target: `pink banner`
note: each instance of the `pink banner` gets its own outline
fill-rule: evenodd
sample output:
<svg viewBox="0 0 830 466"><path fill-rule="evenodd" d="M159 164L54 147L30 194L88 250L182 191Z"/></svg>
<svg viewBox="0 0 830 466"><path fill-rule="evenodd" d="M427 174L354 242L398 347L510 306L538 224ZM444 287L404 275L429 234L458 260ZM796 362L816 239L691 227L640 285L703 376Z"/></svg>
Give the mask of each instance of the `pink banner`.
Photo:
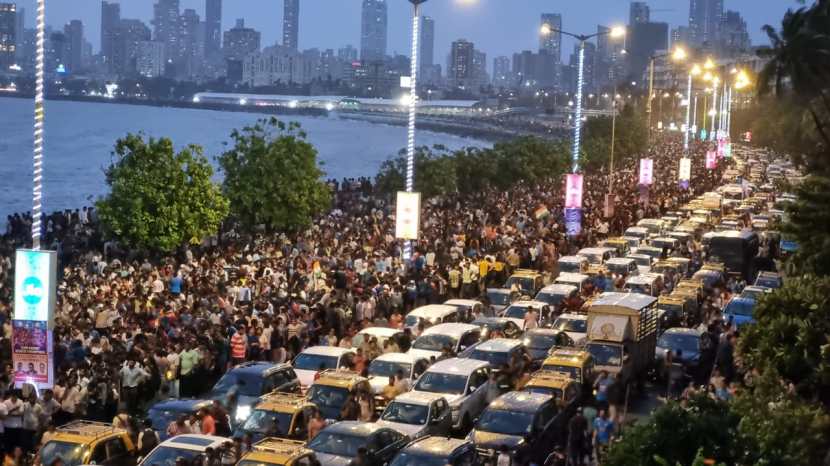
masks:
<svg viewBox="0 0 830 466"><path fill-rule="evenodd" d="M639 184L642 185L649 185L653 184L653 159L640 159Z"/></svg>
<svg viewBox="0 0 830 466"><path fill-rule="evenodd" d="M706 156L706 168L709 169L715 169L717 166L717 155L715 151L707 151Z"/></svg>
<svg viewBox="0 0 830 466"><path fill-rule="evenodd" d="M725 138L722 138L718 140L717 154L718 159L721 159L725 157L726 153L726 144L727 142Z"/></svg>
<svg viewBox="0 0 830 466"><path fill-rule="evenodd" d="M583 175L575 174L568 174L566 177L566 185L565 208L578 209L582 207L583 185Z"/></svg>

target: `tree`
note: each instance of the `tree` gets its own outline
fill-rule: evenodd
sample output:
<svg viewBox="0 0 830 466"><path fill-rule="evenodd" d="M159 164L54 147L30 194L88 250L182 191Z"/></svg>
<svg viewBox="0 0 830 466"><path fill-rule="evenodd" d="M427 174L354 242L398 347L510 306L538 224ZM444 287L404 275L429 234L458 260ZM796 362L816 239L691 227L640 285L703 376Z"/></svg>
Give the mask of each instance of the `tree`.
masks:
<svg viewBox="0 0 830 466"><path fill-rule="evenodd" d="M783 232L798 243L799 248L793 259L793 263L801 273L810 273L821 276L830 276L830 219L830 178L825 177L811 176L794 189L798 199L795 203L788 206L788 218L782 227Z"/></svg>
<svg viewBox="0 0 830 466"><path fill-rule="evenodd" d="M769 372L777 379L793 384L797 393L809 401L820 399L826 406L830 406L830 277L792 277L776 292L763 296L759 301L754 312L756 324L748 327L739 340L739 351L745 366L756 368L763 373Z"/></svg>
<svg viewBox="0 0 830 466"><path fill-rule="evenodd" d="M212 180L213 170L199 146L190 145L176 154L171 140L166 138L144 140L143 135L130 134L125 138L117 140L113 154L119 158L107 169L106 180L111 189L110 194L96 205L101 222L107 235L115 238L132 247L161 252L170 251L187 242L198 243L205 237L216 233L228 211L228 201L223 197L219 188Z"/></svg>
<svg viewBox="0 0 830 466"><path fill-rule="evenodd" d="M217 158L225 177L222 190L230 201L232 214L245 227L250 229L263 224L266 228L293 231L310 225L314 216L321 213L330 206L330 191L322 178L324 174L319 165L316 148L306 140L306 134L296 122L286 124L273 117L260 120L253 126L245 127L242 131L234 130L231 136L235 146Z"/></svg>
<svg viewBox="0 0 830 466"><path fill-rule="evenodd" d="M453 155L443 146L437 145L432 147L422 146L416 148L415 152L414 179L414 190L421 193L425 198L457 191L456 176L456 165L453 160ZM406 150L402 149L396 158L386 160L382 163L376 178L376 186L381 192L392 193L405 190L405 177L407 161L406 156Z"/></svg>

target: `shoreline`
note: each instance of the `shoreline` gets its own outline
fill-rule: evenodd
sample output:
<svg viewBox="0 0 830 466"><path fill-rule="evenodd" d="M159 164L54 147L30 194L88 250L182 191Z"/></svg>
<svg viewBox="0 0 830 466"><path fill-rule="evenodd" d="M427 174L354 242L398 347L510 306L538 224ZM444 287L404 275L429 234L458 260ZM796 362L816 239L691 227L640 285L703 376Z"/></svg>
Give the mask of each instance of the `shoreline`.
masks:
<svg viewBox="0 0 830 466"><path fill-rule="evenodd" d="M406 114L397 115L392 113L386 114L362 111L330 111L314 108L290 108L282 106L245 106L230 104L177 101L159 101L125 98L117 98L111 99L104 97L50 95L46 97L46 101L62 101L87 103L118 104L140 106L245 113L253 113L280 116L335 117L347 120L359 120L371 123L398 126L406 126L408 123ZM476 127L423 115L416 124L416 128L427 131L481 140L490 143L501 142L524 136L531 136L549 139L560 139L551 135L538 134L528 131L517 131L491 125ZM30 95L16 93L12 94L0 94L0 97L23 99L32 99Z"/></svg>

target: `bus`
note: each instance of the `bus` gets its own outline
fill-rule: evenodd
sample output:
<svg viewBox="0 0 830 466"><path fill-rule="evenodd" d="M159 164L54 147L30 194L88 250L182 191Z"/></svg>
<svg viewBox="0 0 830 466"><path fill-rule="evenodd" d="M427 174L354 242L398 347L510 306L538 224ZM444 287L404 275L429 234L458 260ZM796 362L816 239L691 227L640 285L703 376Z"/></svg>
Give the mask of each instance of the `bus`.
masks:
<svg viewBox="0 0 830 466"><path fill-rule="evenodd" d="M727 272L731 274L737 274L743 277L747 282L751 282L754 276L754 261L759 249L759 238L755 232L746 230L742 231L729 230L716 233L710 238L708 260L723 263Z"/></svg>

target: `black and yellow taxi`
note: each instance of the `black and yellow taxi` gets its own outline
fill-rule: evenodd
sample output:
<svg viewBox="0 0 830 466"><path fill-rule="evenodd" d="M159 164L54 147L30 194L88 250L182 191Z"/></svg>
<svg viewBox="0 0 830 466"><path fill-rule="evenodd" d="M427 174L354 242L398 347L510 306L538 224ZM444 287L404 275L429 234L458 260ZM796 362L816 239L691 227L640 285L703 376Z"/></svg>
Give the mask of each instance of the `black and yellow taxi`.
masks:
<svg viewBox="0 0 830 466"><path fill-rule="evenodd" d="M566 374L579 383L590 386L593 382L594 375L593 371L594 365L593 359L589 351L576 348L554 348L549 354L542 364L541 370L546 371L551 371Z"/></svg>
<svg viewBox="0 0 830 466"><path fill-rule="evenodd" d="M515 284L523 295L534 297L538 291L544 286L544 276L535 270L527 269L516 269L512 275L508 279L505 285L505 288L511 289Z"/></svg>
<svg viewBox="0 0 830 466"><path fill-rule="evenodd" d="M530 377L523 385L519 387L519 390L533 393L538 393L550 396L559 401L561 405L566 405L580 401L582 394L582 388L580 383L571 378L569 374L546 370L542 370L532 373Z"/></svg>
<svg viewBox="0 0 830 466"><path fill-rule="evenodd" d="M255 443L250 451L244 454L236 465L239 466L310 466L318 464L314 452L306 447L305 442L280 438L272 438L268 437L261 440Z"/></svg>
<svg viewBox="0 0 830 466"><path fill-rule="evenodd" d="M304 396L300 394L276 392L261 396L246 420L237 427L234 435L240 437L247 433L256 441L266 437L275 437L302 440L307 439L307 422L318 408Z"/></svg>
<svg viewBox="0 0 830 466"><path fill-rule="evenodd" d="M556 400L548 395L523 391L504 393L485 409L468 435L467 440L473 441L480 456L491 459L502 447L506 447L516 464L543 464L546 458L553 448L559 436L557 426L561 422L556 422L559 411Z"/></svg>
<svg viewBox="0 0 830 466"><path fill-rule="evenodd" d="M334 420L339 419L342 410L349 396L356 396L360 393L372 394L372 390L368 379L352 371L340 370L327 370L320 373L307 392L307 399L319 409L323 417L328 420Z"/></svg>
<svg viewBox="0 0 830 466"><path fill-rule="evenodd" d="M54 434L47 434L49 438L40 449L35 459L35 465L50 465L59 458L64 466L78 466L88 464L105 464L109 466L135 466L137 453L136 447L127 431L104 423L85 421L76 421L58 428Z"/></svg>

